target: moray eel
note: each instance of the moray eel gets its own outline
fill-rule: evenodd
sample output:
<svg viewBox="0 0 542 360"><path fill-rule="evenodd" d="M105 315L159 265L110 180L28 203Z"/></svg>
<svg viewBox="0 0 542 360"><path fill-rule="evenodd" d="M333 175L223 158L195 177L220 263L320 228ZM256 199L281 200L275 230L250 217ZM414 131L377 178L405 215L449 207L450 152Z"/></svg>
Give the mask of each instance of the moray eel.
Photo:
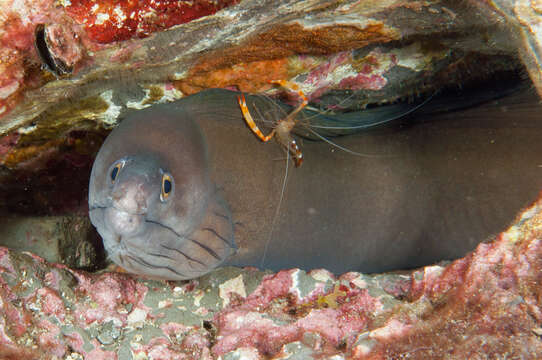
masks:
<svg viewBox="0 0 542 360"><path fill-rule="evenodd" d="M233 226L230 210L210 180L206 146L200 130L189 114L164 106L148 111L137 112L127 119L109 135L96 157L91 174L89 190L89 211L91 220L103 239L106 251L114 262L131 272L162 279L188 279L200 276L219 265L234 252Z"/></svg>
<svg viewBox="0 0 542 360"><path fill-rule="evenodd" d="M534 200L542 187L542 127L537 116L542 109L534 93L523 93L471 109L437 115L420 115L413 121L334 139L339 144L366 156L349 155L327 143L305 140L299 143L306 159L302 167L290 170L285 184L286 157L280 145L260 142L244 124L235 92L215 89L201 92L170 104L154 106L128 116L108 137L97 157L91 174L89 200L91 220L103 237L105 246L114 262L132 272L165 279L184 279L199 276L219 265L254 266L276 270L293 267L306 269L325 268L337 273L348 271L378 272L411 268L460 257L506 228L520 210ZM255 120L275 121L285 116L289 109L260 97L247 96L247 104Z"/></svg>

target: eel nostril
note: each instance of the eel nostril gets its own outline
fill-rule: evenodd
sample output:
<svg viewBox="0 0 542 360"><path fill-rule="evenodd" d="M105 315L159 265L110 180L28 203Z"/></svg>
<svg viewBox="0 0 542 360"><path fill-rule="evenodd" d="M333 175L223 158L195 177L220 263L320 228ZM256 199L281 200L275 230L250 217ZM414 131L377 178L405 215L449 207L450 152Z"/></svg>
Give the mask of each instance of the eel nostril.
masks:
<svg viewBox="0 0 542 360"><path fill-rule="evenodd" d="M113 191L111 195L112 200L116 202L118 202L122 200L126 195L126 189L122 186L120 186L113 190Z"/></svg>

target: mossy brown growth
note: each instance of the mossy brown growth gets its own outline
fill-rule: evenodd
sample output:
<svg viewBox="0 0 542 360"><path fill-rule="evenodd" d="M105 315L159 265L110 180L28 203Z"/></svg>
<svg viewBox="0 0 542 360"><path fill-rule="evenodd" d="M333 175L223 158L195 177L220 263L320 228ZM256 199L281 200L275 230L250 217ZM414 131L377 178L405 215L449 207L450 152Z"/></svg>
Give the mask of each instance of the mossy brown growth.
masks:
<svg viewBox="0 0 542 360"><path fill-rule="evenodd" d="M9 213L33 215L77 214L85 215L87 211L86 193L93 159L108 131L72 131L61 138L50 140L41 145L28 144L19 148L15 140L6 154L0 167L0 213Z"/></svg>
<svg viewBox="0 0 542 360"><path fill-rule="evenodd" d="M87 216L72 216L70 217L65 217L59 225L59 230L62 234L59 245L61 261L64 264L72 268L87 270L96 270L103 266L106 254L103 247L103 243L94 229Z"/></svg>

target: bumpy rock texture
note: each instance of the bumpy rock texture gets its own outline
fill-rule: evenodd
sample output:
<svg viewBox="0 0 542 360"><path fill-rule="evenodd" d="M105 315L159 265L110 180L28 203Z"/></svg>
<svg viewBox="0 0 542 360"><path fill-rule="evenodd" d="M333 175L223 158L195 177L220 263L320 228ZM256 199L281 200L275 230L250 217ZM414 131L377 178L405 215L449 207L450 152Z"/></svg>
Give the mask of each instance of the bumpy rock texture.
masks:
<svg viewBox="0 0 542 360"><path fill-rule="evenodd" d="M305 91L314 108L355 111L369 104L384 103L503 72L515 72L524 65L540 94L542 87L540 57L540 2L527 0L413 1L200 1L182 2L140 1L135 9L130 1L24 1L0 0L0 171L1 211L34 214L86 213L80 185L87 182L92 159L106 133L128 109L141 108L157 102L170 101L209 87L225 87L254 92L269 91L269 80L290 79ZM47 262L33 255L0 248L0 359L64 358L69 359L251 359L266 358L296 359L323 358L340 359L514 358L535 359L542 354L541 270L542 266L542 202L538 202L493 242L482 244L470 255L446 265L427 267L410 273L379 275L348 273L337 278L322 269L307 273L294 269L272 274L249 269L224 268L200 279L182 283L155 282L117 273L90 274ZM86 266L85 252L77 246L68 257L75 259L69 266ZM48 198L66 199L51 205ZM28 241L41 240L35 233ZM348 103L341 102L353 93Z"/></svg>
<svg viewBox="0 0 542 360"><path fill-rule="evenodd" d="M324 92L335 89L365 90L365 103L386 101L456 82L463 82L472 67L482 74L493 73L498 67L509 69L517 66L513 60L521 43L517 38L524 27L513 10L504 17L503 10L484 1L471 1L472 4L442 1L348 1L339 3L321 0L277 2L271 1L218 1L213 4L204 0L174 4L168 1L139 2L136 8L129 2L99 4L89 1L66 2L53 8L51 0L42 0L37 3L22 3L5 12L2 33L4 67L0 69L2 117L0 132L5 132L69 112L72 121L90 118L113 124L126 107L140 107L152 102L174 98L210 87L236 87L244 91L260 92L269 88L268 79L295 79L313 100ZM226 7L215 14L161 31L170 26L212 13ZM59 79L39 69L42 64L48 67ZM531 23L537 19L535 11ZM524 31L532 35L537 31ZM469 77L477 75L471 71Z"/></svg>
<svg viewBox="0 0 542 360"><path fill-rule="evenodd" d="M4 0L0 19L0 134L7 135L0 142L0 163L11 168L71 143L74 131L94 132L99 128L113 126L128 108L142 108L153 103L167 101L211 87L228 87L251 92L270 90L269 80L288 79L297 83L314 103L325 109L337 109L338 98L321 99L328 92L354 91L356 96L347 109L428 93L445 86L487 77L499 71L516 70L521 66L516 54L519 47L532 78L536 80L538 48L532 46L537 38L536 22L539 18L534 5L521 5L524 1L503 1L502 10L498 5L484 1L349 1L341 2L320 0L279 2L273 1L139 1L137 8L130 2L54 1L44 0L30 2Z"/></svg>
<svg viewBox="0 0 542 360"><path fill-rule="evenodd" d="M446 265L429 266L409 273L380 275L349 273L336 277L324 270L304 271L293 269L271 274L249 269L223 268L197 280L176 283L145 280L119 273L89 274L46 262L38 257L1 248L0 253L0 358L66 357L72 359L255 359L264 358L296 359L325 358L342 359L515 358L534 359L542 353L542 271L542 199L519 216L516 223L490 243L483 243L470 255Z"/></svg>
<svg viewBox="0 0 542 360"><path fill-rule="evenodd" d="M65 1L42 0L34 1L1 0L0 12L0 188L7 198L0 202L0 211L30 214L61 214L73 212L83 215L86 210L84 201L78 203L76 193L88 177L92 160L106 133L129 110L173 100L209 87L225 87L251 92L274 92L268 80L289 79L303 90L316 109L337 111L359 110L366 106L429 94L448 86L466 85L479 79L494 78L495 73L519 71L525 65L539 89L538 37L539 5L526 0L508 1L370 1L292 0L287 2L245 0L149 1L95 1L89 0ZM47 200L52 198L67 199L51 205Z"/></svg>

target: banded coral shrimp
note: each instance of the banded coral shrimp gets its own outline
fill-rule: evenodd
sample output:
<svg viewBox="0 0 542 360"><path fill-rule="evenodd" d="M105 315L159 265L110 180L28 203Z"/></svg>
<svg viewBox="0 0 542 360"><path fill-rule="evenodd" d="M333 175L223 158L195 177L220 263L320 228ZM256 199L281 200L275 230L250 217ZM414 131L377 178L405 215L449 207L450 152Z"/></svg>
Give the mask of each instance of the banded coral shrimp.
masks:
<svg viewBox="0 0 542 360"><path fill-rule="evenodd" d="M296 93L300 100L299 104L289 113L284 112L284 118L270 123L272 129L268 135L264 135L255 122L246 104L245 95L238 96L238 102L242 112L246 124L257 137L264 142L268 141L275 138L278 144L282 146L290 155L296 168L302 165L303 159L303 154L292 134L292 132L296 126L301 125L313 136L347 153L358 156L367 157L375 156L378 157L387 155L375 154L368 154L356 152L337 144L315 130L316 129L322 129L334 131L345 131L354 132L376 127L384 124L389 123L413 113L432 99L432 95L428 97L420 103L411 106L406 110L401 110L398 114L382 118L377 118L358 125L360 119L355 119L351 114L334 116L328 116L330 111L324 112L313 109L306 108L309 103L308 99L300 88L293 82L282 80L274 80L269 83L280 85L287 91ZM324 125L311 123L312 120L317 118L329 122L337 122L337 125ZM307 113L301 122L297 115L305 109ZM353 92L350 96L342 100L337 106L339 106L353 96ZM264 116L260 113L260 118L269 125L270 121L266 121ZM263 97L271 102L277 104L270 97ZM357 112L354 116L359 118L361 113Z"/></svg>

